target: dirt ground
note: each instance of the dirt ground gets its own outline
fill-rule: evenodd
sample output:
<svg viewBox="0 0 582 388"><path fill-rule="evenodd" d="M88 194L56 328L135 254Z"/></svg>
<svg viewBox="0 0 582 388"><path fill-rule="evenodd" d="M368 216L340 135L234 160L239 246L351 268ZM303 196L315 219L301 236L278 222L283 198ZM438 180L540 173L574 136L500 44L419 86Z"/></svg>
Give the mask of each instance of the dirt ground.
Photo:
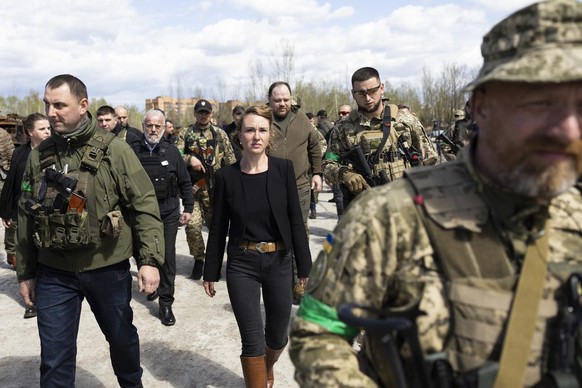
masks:
<svg viewBox="0 0 582 388"><path fill-rule="evenodd" d="M189 255L184 232L182 227L178 232L177 247L177 270L175 302L173 308L177 323L170 327L163 326L157 317L158 302L148 302L145 295L139 294L134 280L134 296L132 304L134 312L134 323L138 329L142 353L143 383L145 387L244 387L240 361L240 336L230 304L225 281L216 284L217 295L212 299L205 295L201 281L194 281L190 278L193 262ZM0 258L0 387L33 387L39 385L40 346L35 318L23 320L24 306L18 293L18 286L15 275L6 262L6 255L2 249ZM110 364L107 344L88 306L84 302L78 339L76 387L118 387L117 381ZM320 196L317 219L310 221L310 248L314 259L320 251L324 238L337 222L335 204L326 202L332 197L328 186ZM275 366L275 384L279 387L299 387L293 378L294 369L286 351ZM132 271L135 281L136 267L132 263ZM5 232L0 228L0 243ZM292 315L297 311L294 305Z"/></svg>

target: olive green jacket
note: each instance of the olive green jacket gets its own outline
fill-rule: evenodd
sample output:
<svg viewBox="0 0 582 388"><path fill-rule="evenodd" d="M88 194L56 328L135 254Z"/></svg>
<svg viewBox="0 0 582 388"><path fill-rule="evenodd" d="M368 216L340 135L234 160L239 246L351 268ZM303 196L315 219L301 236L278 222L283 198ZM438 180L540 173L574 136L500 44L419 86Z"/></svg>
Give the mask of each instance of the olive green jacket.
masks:
<svg viewBox="0 0 582 388"><path fill-rule="evenodd" d="M39 179L43 173L40 169L40 147L35 148L31 153L25 169L22 186L23 194L19 203L17 241L17 275L19 280L34 278L38 263L57 269L74 272L81 272L104 267L118 263L132 256L132 230L136 233L142 260L140 264L151 265L162 264L164 248L163 227L154 190L151 182L132 149L122 139L114 138L108 146L98 170L88 178L85 207L88 213L89 220L97 218L99 226L108 213L119 209L125 218L118 237L107 236L95 226L90 230L91 242L83 247L69 250L44 248L37 248L33 240L34 217L26 210L25 204L28 199L37 200ZM95 120L88 113L88 119L78 128L71 133L63 135L52 130L52 138L56 144L55 168L60 171L66 170L70 173L78 172L87 143L99 129Z"/></svg>

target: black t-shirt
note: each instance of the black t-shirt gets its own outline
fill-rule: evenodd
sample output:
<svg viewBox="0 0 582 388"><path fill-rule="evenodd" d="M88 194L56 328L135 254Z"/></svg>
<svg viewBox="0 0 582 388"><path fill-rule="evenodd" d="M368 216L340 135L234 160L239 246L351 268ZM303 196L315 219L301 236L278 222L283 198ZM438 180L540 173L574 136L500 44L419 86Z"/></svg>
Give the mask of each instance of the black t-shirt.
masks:
<svg viewBox="0 0 582 388"><path fill-rule="evenodd" d="M281 241L282 238L268 200L267 191L267 171L256 174L248 174L242 173L242 178L246 201L247 212L248 218L246 224L246 228L243 234L243 240L254 242L270 242Z"/></svg>

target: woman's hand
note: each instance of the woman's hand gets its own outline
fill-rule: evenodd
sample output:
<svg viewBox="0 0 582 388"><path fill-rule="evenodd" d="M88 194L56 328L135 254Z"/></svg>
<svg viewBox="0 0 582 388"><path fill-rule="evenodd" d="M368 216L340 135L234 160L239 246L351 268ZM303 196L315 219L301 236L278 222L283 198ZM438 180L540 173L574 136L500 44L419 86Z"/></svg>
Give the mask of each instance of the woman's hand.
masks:
<svg viewBox="0 0 582 388"><path fill-rule="evenodd" d="M203 284L206 294L210 297L214 297L216 293L215 289L214 288L214 282L204 281Z"/></svg>

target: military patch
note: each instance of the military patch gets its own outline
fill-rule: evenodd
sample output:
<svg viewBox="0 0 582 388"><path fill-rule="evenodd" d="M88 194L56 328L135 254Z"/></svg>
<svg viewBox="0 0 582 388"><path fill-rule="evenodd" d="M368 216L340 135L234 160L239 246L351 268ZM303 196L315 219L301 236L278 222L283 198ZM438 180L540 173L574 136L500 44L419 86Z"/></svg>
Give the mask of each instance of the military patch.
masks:
<svg viewBox="0 0 582 388"><path fill-rule="evenodd" d="M327 269L328 257L329 253L324 249L319 254L311 270L309 279L306 290L309 294L316 290L323 279Z"/></svg>
<svg viewBox="0 0 582 388"><path fill-rule="evenodd" d="M30 182L30 181L23 180L21 186L21 191L24 192L32 192L32 185Z"/></svg>
<svg viewBox="0 0 582 388"><path fill-rule="evenodd" d="M323 248L328 254L331 253L331 252L333 248L333 235L330 233L329 233L323 243Z"/></svg>

